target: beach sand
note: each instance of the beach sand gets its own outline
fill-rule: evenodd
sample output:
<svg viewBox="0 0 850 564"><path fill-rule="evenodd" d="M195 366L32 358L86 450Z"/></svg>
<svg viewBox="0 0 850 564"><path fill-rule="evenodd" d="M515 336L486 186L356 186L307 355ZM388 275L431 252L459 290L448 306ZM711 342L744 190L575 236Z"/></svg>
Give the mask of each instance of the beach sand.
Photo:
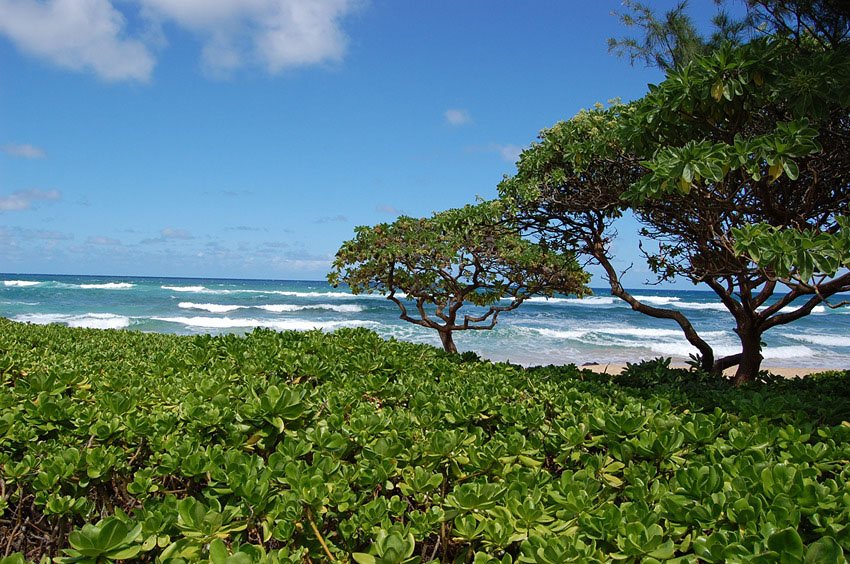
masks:
<svg viewBox="0 0 850 564"><path fill-rule="evenodd" d="M788 378L803 377L812 374L834 370L845 370L848 368L812 368L772 366L763 366L762 369L766 370L772 374ZM625 369L625 364L609 363L611 364L600 363L598 364L580 366L581 369L588 369L594 372L614 375L618 374ZM735 372L735 366L723 372L728 376L733 376ZM671 368L688 368L686 365L672 364Z"/></svg>

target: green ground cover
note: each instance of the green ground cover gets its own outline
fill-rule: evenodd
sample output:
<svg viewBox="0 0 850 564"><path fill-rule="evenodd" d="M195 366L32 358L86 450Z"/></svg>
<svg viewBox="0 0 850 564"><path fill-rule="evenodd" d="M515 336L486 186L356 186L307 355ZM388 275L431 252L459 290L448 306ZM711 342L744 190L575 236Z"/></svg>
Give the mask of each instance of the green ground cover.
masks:
<svg viewBox="0 0 850 564"><path fill-rule="evenodd" d="M523 368L450 355L430 347L382 340L367 330L342 330L333 334L256 331L246 336L189 337L23 325L0 321L0 563L51 556L63 562L151 561L416 563L426 561L553 564L572 561L843 562L850 551L850 375L838 372L806 380L769 380L736 389L722 380L670 368L662 360L631 367L616 380L567 367Z"/></svg>

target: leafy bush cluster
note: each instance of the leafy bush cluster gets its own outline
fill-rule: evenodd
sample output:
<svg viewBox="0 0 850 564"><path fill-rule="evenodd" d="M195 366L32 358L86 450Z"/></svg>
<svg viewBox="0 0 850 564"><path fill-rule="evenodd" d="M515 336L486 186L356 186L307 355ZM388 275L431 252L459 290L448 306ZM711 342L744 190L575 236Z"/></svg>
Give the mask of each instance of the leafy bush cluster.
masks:
<svg viewBox="0 0 850 564"><path fill-rule="evenodd" d="M809 380L732 387L723 380L672 369L660 361L630 367L619 380L591 374L572 367L529 369L462 358L427 346L383 340L359 328L330 334L257 331L243 337L231 335L190 337L19 325L0 319L0 558L4 564L49 556L61 563L136 560L144 561L413 563L417 562L536 563L627 561L682 561L843 562L850 549L850 374L836 373Z"/></svg>

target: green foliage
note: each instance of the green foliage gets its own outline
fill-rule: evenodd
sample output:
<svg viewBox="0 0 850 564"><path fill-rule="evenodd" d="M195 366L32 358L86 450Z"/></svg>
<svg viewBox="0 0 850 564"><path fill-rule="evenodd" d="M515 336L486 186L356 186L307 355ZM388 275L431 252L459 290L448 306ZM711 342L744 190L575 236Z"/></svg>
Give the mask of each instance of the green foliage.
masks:
<svg viewBox="0 0 850 564"><path fill-rule="evenodd" d="M616 380L567 367L532 368L457 359L431 347L383 340L367 330L342 330L334 334L256 331L246 336L188 337L22 325L0 320L0 353L5 363L0 384L0 410L8 423L0 432L0 473L5 504L0 529L15 562L51 555L59 562L162 561L211 561L217 563L326 561L328 552L339 562L410 563L429 560L528 563L689 560L775 560L777 555L803 562L840 562L850 551L850 406L846 398L849 374L838 373L807 380L766 380L737 389L724 380L671 368L664 361L631 366Z"/></svg>
<svg viewBox="0 0 850 564"><path fill-rule="evenodd" d="M501 202L493 201L437 213L429 218L418 219L402 217L392 223L357 228L355 238L344 243L336 255L333 272L327 277L331 284L346 283L354 293L382 293L397 304L404 320L439 331L447 351L456 353L450 333L457 330L493 328L501 312L514 309L530 296L537 294L550 296L557 292L580 295L586 292L587 274L583 272L571 254L554 252L521 237L517 229L505 221ZM465 303L485 309L472 313L460 312Z"/></svg>
<svg viewBox="0 0 850 564"><path fill-rule="evenodd" d="M501 182L500 195L517 222L551 248L580 254L602 265L613 293L644 314L676 320L689 342L700 351L702 367L711 371L738 364L737 379L742 382L758 376L761 334L777 325L792 322L835 294L850 290L850 244L847 239L850 157L847 145L850 104L850 44L800 32L762 36L745 44L722 43L670 65L665 79L636 102L594 108L541 132L539 141L521 154L516 175ZM644 304L624 290L612 260L613 220L628 209L643 226L641 233L655 241L641 246L650 269L662 281L684 277L696 284L707 283L733 316L741 344L740 354L718 359L681 311ZM834 31L849 21L827 3L781 2L753 2L780 18L805 12L805 26L819 21ZM680 39L676 28L682 5L658 29L646 27L654 16L637 2L627 6L643 15L636 22L662 43L668 31ZM767 305L771 297L778 297L775 307ZM788 289L787 295L775 296L779 289Z"/></svg>
<svg viewBox="0 0 850 564"><path fill-rule="evenodd" d="M836 219L837 229L832 233L826 233L809 230L797 230L780 228L763 223L748 225L732 231L735 237L735 250L748 256L761 265L771 270L777 277L790 279L794 277L806 283L817 275L835 276L842 269L850 268L850 217L843 216Z"/></svg>

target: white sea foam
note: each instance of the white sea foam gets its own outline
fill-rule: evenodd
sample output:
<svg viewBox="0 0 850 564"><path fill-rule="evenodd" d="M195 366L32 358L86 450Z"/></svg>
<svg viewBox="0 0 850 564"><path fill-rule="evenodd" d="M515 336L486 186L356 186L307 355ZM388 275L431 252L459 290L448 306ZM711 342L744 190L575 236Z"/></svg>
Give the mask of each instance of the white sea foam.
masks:
<svg viewBox="0 0 850 564"><path fill-rule="evenodd" d="M797 346L787 346L767 347L762 350L763 359L784 360L790 360L814 356L814 351L806 346L799 345ZM648 344L648 348L654 352L665 356L684 357L698 353L697 349L685 341L678 343L652 343ZM717 358L739 353L741 349L740 346L713 346L714 352Z"/></svg>
<svg viewBox="0 0 850 564"><path fill-rule="evenodd" d="M385 295L369 294L354 295L350 293L330 291L328 292L310 292L288 291L278 291L274 290L268 291L261 291L259 290L250 292L258 293L310 299L314 298L331 299L373 298L384 299ZM403 298L406 297L400 293L396 293L396 297Z"/></svg>
<svg viewBox="0 0 850 564"><path fill-rule="evenodd" d="M594 296L583 298L550 298L538 296L534 296L525 301L536 303L546 303L565 304L589 306L608 305L616 303L619 299L612 297Z"/></svg>
<svg viewBox="0 0 850 564"><path fill-rule="evenodd" d="M814 314L819 314L826 313L826 309L824 305L816 305L810 312ZM797 306L789 305L782 308L781 311L786 313L791 312L798 310L801 306ZM769 306L762 306L756 309L760 312L764 310Z"/></svg>
<svg viewBox="0 0 850 564"><path fill-rule="evenodd" d="M223 318L197 316L193 317L153 317L154 320L185 325L185 326L209 329L219 329L265 327L280 330L296 330L301 331L315 329L335 329L343 327L368 326L374 326L379 325L374 322L362 320L336 321L318 321L298 319L282 320L255 319L249 318Z"/></svg>
<svg viewBox="0 0 850 564"><path fill-rule="evenodd" d="M130 317L106 313L86 313L79 315L55 314L25 314L19 315L12 319L16 321L45 325L43 324L59 323L78 328L115 329L127 328L131 322Z"/></svg>
<svg viewBox="0 0 850 564"><path fill-rule="evenodd" d="M798 346L790 346L768 347L762 351L762 353L765 359L791 359L814 356L814 351L808 347L800 345Z"/></svg>
<svg viewBox="0 0 850 564"><path fill-rule="evenodd" d="M164 285L160 287L162 289L179 292L185 292L204 293L209 291L203 286L170 286Z"/></svg>
<svg viewBox="0 0 850 564"><path fill-rule="evenodd" d="M177 307L184 309L193 309L207 311L213 313L225 313L248 307L249 306L203 303L203 304L188 302L180 302Z"/></svg>
<svg viewBox="0 0 850 564"><path fill-rule="evenodd" d="M293 312L309 310L326 310L341 313L357 313L363 311L363 307L358 305L350 304L315 304L305 305L283 304L272 304L256 306L257 308L276 313Z"/></svg>
<svg viewBox="0 0 850 564"><path fill-rule="evenodd" d="M161 289L177 292L196 293L214 295L250 294L271 295L277 295L291 297L311 299L349 299L372 298L382 299L386 296L381 295L365 294L356 296L352 293L333 291L323 292L319 291L315 292L290 291L286 290L244 289L211 289L201 285L189 286L176 286L162 285ZM404 297L402 293L397 293L397 297Z"/></svg>
<svg viewBox="0 0 850 564"><path fill-rule="evenodd" d="M123 282L112 283L104 283L82 284L79 285L79 288L86 289L100 289L121 290L134 288L135 284Z"/></svg>
<svg viewBox="0 0 850 564"><path fill-rule="evenodd" d="M729 310L721 303L683 302L677 302L672 304L674 307L682 309L701 310L710 310L726 312Z"/></svg>
<svg viewBox="0 0 850 564"><path fill-rule="evenodd" d="M806 334L801 334L783 333L781 336L802 342L829 347L850 347L850 337L841 335Z"/></svg>
<svg viewBox="0 0 850 564"><path fill-rule="evenodd" d="M673 304L680 301L680 297L668 296L657 296L639 295L635 295L634 298L638 300L649 304L658 305L668 305Z"/></svg>
<svg viewBox="0 0 850 564"><path fill-rule="evenodd" d="M4 280L4 286L9 287L30 287L35 286L41 283L37 281L19 280Z"/></svg>
<svg viewBox="0 0 850 564"><path fill-rule="evenodd" d="M580 340L586 336L589 331L575 330L559 330L544 328L538 328L516 327L521 330L531 330L545 337L568 340Z"/></svg>
<svg viewBox="0 0 850 564"><path fill-rule="evenodd" d="M632 337L640 339L657 339L662 338L684 339L682 331L675 329L642 328L634 327L589 327L582 329L559 330L547 328L517 326L521 330L530 330L547 337L553 338L575 340L586 340L595 344L605 344L606 335L621 337ZM721 339L729 335L724 331L708 331L700 334L706 339ZM644 341L628 341L636 346L643 346ZM625 341L618 339L615 344L620 345Z"/></svg>

